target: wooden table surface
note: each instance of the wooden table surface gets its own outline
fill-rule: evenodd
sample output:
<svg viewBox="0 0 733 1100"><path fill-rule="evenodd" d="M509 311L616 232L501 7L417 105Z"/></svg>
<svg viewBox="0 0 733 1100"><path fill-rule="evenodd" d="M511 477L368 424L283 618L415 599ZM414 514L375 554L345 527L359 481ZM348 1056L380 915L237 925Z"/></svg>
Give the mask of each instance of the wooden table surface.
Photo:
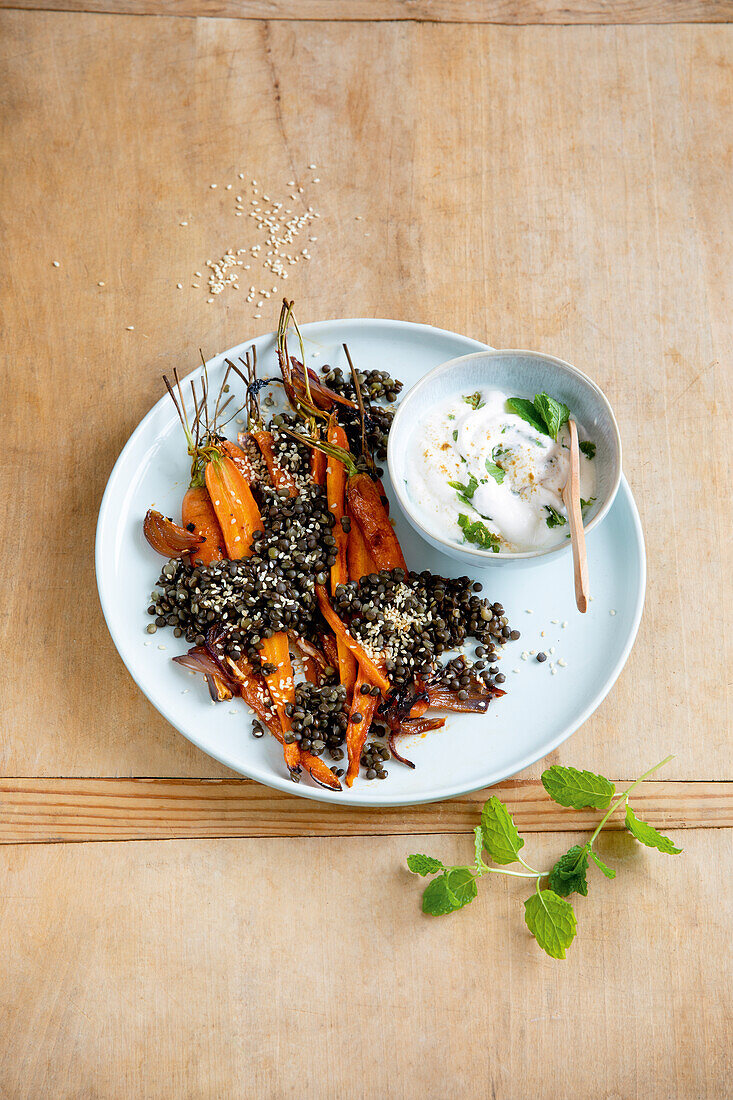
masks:
<svg viewBox="0 0 733 1100"><path fill-rule="evenodd" d="M549 0L303 0L109 0L0 0L3 293L5 522L0 533L4 662L0 764L0 1098L444 1097L692 1098L730 1095L730 890L733 771L728 716L730 649L731 106L732 4L685 0L553 3ZM676 759L640 793L639 810L685 848L675 859L639 847L619 830L602 837L600 851L620 866L616 882L597 881L577 905L580 931L564 963L544 957L524 930L521 882L484 880L476 903L446 920L423 917L404 855L424 848L451 863L467 859L483 795L390 813L340 810L273 793L231 773L178 736L138 691L113 648L96 597L92 550L98 505L113 462L134 426L160 394L160 375L272 328L281 292L296 298L300 319L372 315L428 322L506 347L536 347L574 362L598 379L615 408L647 542L649 585L640 636L618 684L586 725L550 759L629 780L670 752ZM248 212L252 178L268 193L320 213L310 251L258 310L244 283L268 286L255 259L241 289L208 298L205 262L256 240L252 223L233 209L238 192ZM592 819L549 804L538 781L544 762L500 787L538 860L558 858Z"/></svg>

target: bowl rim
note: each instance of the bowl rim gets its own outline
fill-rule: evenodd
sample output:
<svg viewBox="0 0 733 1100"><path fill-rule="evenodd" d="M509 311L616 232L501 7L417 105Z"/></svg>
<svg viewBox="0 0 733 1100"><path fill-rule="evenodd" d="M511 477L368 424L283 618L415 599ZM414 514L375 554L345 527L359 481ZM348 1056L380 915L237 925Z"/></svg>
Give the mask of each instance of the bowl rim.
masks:
<svg viewBox="0 0 733 1100"><path fill-rule="evenodd" d="M399 403L391 425L388 438L387 461L391 483L403 512L419 533L429 542L442 548L451 556L463 555L471 560L488 564L542 558L567 551L569 543L564 542L554 546L525 551L496 553L468 545L464 546L428 531L416 514L405 492L402 479L394 476L394 459L401 420L407 422L403 414L416 394L438 375L460 364L481 358L493 359L510 356L528 356L548 363L585 383L605 407L609 417L617 448L618 458L611 488L597 513L583 526L586 535L603 520L610 510L619 489L622 473L622 443L617 421L610 402L598 384L578 368L566 361L550 354L528 349L511 349L493 348L459 356L433 368L411 387Z"/></svg>

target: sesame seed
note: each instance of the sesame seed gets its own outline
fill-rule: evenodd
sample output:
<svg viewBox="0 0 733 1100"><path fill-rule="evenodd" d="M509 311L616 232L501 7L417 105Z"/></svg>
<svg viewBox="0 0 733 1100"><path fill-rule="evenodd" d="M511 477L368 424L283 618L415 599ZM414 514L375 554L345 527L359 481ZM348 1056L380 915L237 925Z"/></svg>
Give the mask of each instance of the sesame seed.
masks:
<svg viewBox="0 0 733 1100"><path fill-rule="evenodd" d="M157 648L162 651L166 650L166 646L162 644L159 644Z"/></svg>
<svg viewBox="0 0 733 1100"><path fill-rule="evenodd" d="M134 326L130 325L126 327L128 331L134 331Z"/></svg>
<svg viewBox="0 0 733 1100"><path fill-rule="evenodd" d="M186 227L188 224L188 222L186 221L182 221L178 224L182 227Z"/></svg>
<svg viewBox="0 0 733 1100"><path fill-rule="evenodd" d="M184 284L178 283L176 285L178 289L182 289L183 285Z"/></svg>
<svg viewBox="0 0 733 1100"><path fill-rule="evenodd" d="M97 285L100 287L104 287L105 286L105 282L103 281L99 281Z"/></svg>
<svg viewBox="0 0 733 1100"><path fill-rule="evenodd" d="M55 268L59 268L60 266L60 265L59 261L53 261L52 264Z"/></svg>
<svg viewBox="0 0 733 1100"><path fill-rule="evenodd" d="M232 188L232 184L227 184L226 187L227 190L231 190ZM232 713L234 713L233 711Z"/></svg>
<svg viewBox="0 0 733 1100"><path fill-rule="evenodd" d="M617 612L616 611L615 609L611 609L609 613L611 616L615 616Z"/></svg>
<svg viewBox="0 0 733 1100"><path fill-rule="evenodd" d="M210 186L211 189L215 189L217 188L217 184L215 183L211 183Z"/></svg>
<svg viewBox="0 0 733 1100"><path fill-rule="evenodd" d="M565 629L568 625L568 623L567 621L563 621L561 625L561 628Z"/></svg>
<svg viewBox="0 0 733 1100"><path fill-rule="evenodd" d="M565 659L563 658L559 658L557 662L557 664L561 667L567 667L567 663Z"/></svg>
<svg viewBox="0 0 733 1100"><path fill-rule="evenodd" d="M315 164L311 164L308 166L310 170L315 170L317 166Z"/></svg>
<svg viewBox="0 0 733 1100"><path fill-rule="evenodd" d="M556 675L557 673L557 669L553 667L550 669L551 675Z"/></svg>

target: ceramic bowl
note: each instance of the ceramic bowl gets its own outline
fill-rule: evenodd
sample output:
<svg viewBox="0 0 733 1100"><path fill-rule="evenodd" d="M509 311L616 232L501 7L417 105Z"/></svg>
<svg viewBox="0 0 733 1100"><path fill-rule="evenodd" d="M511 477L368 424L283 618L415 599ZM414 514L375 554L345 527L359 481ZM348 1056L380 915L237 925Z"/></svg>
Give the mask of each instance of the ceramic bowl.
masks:
<svg viewBox="0 0 733 1100"><path fill-rule="evenodd" d="M389 434L388 463L392 485L401 507L412 526L429 544L468 566L482 565L535 564L570 551L570 541L565 539L560 545L519 552L500 551L496 553L453 540L428 527L410 494L410 472L407 458L413 433L418 431L423 416L434 404L488 385L531 400L535 394L545 392L569 406L574 417L596 444L596 501L586 513L584 527L586 534L592 531L608 513L619 487L622 470L621 440L614 414L602 390L588 377L570 364L551 355L525 350L494 350L474 353L451 360L433 369L406 393L399 405Z"/></svg>

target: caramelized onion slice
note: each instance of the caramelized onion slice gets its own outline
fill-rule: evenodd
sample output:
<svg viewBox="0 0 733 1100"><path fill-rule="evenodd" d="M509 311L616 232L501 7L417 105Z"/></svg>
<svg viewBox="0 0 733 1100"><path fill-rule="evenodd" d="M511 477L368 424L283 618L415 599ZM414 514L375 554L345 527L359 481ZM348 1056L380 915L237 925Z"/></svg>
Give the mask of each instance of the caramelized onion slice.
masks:
<svg viewBox="0 0 733 1100"><path fill-rule="evenodd" d="M174 523L155 510L151 509L146 513L143 526L143 532L149 544L159 553L167 558L181 557L200 546L205 540L203 536L188 531L184 528Z"/></svg>
<svg viewBox="0 0 733 1100"><path fill-rule="evenodd" d="M331 410L336 403L354 409L358 408L356 403L342 396L323 384L315 373L309 369L308 374L309 387L313 403L322 410ZM291 361L292 372L291 377L292 386L301 398L306 396L305 379L303 365L292 356Z"/></svg>

